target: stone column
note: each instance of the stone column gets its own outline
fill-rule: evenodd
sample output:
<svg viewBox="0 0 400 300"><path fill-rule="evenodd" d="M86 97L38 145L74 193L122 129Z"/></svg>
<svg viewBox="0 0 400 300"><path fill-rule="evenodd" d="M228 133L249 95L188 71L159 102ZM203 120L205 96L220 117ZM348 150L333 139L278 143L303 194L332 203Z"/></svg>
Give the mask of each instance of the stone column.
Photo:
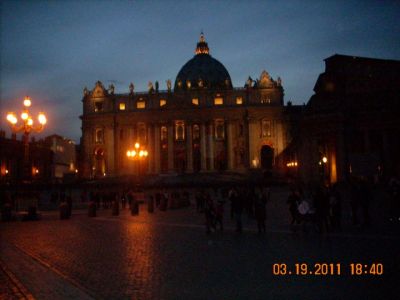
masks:
<svg viewBox="0 0 400 300"><path fill-rule="evenodd" d="M169 124L168 125L168 172L170 173L174 172L174 140L173 131L174 133L173 127L173 123Z"/></svg>
<svg viewBox="0 0 400 300"><path fill-rule="evenodd" d="M147 172L148 174L152 174L154 171L154 131L153 126L152 124L148 124L147 130L148 132L147 136L148 138L147 148L148 154L147 158L146 158L148 166Z"/></svg>
<svg viewBox="0 0 400 300"><path fill-rule="evenodd" d="M212 121L210 121L209 126L208 138L209 148L208 146L209 154L209 164L210 162L209 169L210 171L214 171L214 136L213 131L214 125Z"/></svg>
<svg viewBox="0 0 400 300"><path fill-rule="evenodd" d="M151 155L149 159L154 161L154 172L157 174L161 173L160 172L160 126L157 124L155 124L154 127L154 154L152 158Z"/></svg>
<svg viewBox="0 0 400 300"><path fill-rule="evenodd" d="M200 148L201 156L201 171L205 171L207 170L206 157L206 150L207 152L206 143L206 128L204 123L201 123L200 128L200 144L201 150Z"/></svg>
<svg viewBox="0 0 400 300"><path fill-rule="evenodd" d="M226 133L227 131L227 164L228 170L233 170L234 166L234 162L233 143L233 125L231 121L226 121L227 128Z"/></svg>
<svg viewBox="0 0 400 300"><path fill-rule="evenodd" d="M193 171L193 151L192 132L192 125L190 124L185 124L186 130L186 149L187 161L186 170L188 173L192 173Z"/></svg>

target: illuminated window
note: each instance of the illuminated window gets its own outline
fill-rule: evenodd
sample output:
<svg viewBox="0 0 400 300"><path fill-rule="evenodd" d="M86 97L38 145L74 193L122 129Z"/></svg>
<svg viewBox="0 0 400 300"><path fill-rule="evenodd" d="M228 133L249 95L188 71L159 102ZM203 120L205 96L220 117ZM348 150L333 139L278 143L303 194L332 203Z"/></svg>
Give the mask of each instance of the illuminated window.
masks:
<svg viewBox="0 0 400 300"><path fill-rule="evenodd" d="M146 106L146 102L144 101L138 101L137 104L137 108L140 109L144 109Z"/></svg>
<svg viewBox="0 0 400 300"><path fill-rule="evenodd" d="M185 138L185 126L183 121L177 121L175 125L175 139L178 141L183 141Z"/></svg>
<svg viewBox="0 0 400 300"><path fill-rule="evenodd" d="M192 100L192 104L198 106L199 104L199 99L197 98L193 98Z"/></svg>
<svg viewBox="0 0 400 300"><path fill-rule="evenodd" d="M236 104L238 105L242 105L243 103L243 98L241 97L237 97L236 100Z"/></svg>
<svg viewBox="0 0 400 300"><path fill-rule="evenodd" d="M122 102L120 103L119 104L119 110L125 110L126 108L125 104L126 103Z"/></svg>
<svg viewBox="0 0 400 300"><path fill-rule="evenodd" d="M225 135L224 121L222 120L216 120L215 123L215 137L217 140L221 140L224 139Z"/></svg>
<svg viewBox="0 0 400 300"><path fill-rule="evenodd" d="M96 129L95 134L95 143L100 144L102 144L104 141L104 133L103 129Z"/></svg>
<svg viewBox="0 0 400 300"><path fill-rule="evenodd" d="M160 107L162 107L166 105L167 101L164 99L160 99Z"/></svg>
<svg viewBox="0 0 400 300"><path fill-rule="evenodd" d="M214 105L223 105L223 98L221 97L216 97L214 100Z"/></svg>
<svg viewBox="0 0 400 300"><path fill-rule="evenodd" d="M267 97L262 97L261 102L263 104L270 104L271 103L271 99Z"/></svg>
<svg viewBox="0 0 400 300"><path fill-rule="evenodd" d="M272 135L272 122L269 120L262 120L261 123L261 133L262 137L271 137Z"/></svg>
<svg viewBox="0 0 400 300"><path fill-rule="evenodd" d="M94 108L95 112L99 112L103 111L103 102L95 102L94 104Z"/></svg>
<svg viewBox="0 0 400 300"><path fill-rule="evenodd" d="M167 128L166 126L162 126L160 130L161 130L161 134L160 135L161 141L166 141L167 139L168 133Z"/></svg>

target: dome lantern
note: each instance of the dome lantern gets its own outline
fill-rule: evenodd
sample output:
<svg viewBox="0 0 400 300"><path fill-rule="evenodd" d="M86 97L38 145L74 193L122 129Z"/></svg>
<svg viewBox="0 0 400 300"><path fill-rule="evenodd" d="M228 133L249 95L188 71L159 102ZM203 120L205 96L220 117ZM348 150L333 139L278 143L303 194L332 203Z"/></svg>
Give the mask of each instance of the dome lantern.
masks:
<svg viewBox="0 0 400 300"><path fill-rule="evenodd" d="M201 32L200 37L200 39L198 43L195 51L196 55L203 54L209 54L209 50L207 42L205 40L203 32Z"/></svg>

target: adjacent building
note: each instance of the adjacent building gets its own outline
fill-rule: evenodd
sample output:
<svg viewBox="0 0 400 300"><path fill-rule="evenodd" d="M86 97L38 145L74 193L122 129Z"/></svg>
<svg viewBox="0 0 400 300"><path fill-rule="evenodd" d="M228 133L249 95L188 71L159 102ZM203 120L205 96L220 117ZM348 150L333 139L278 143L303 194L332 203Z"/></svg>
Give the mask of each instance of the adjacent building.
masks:
<svg viewBox="0 0 400 300"><path fill-rule="evenodd" d="M345 180L352 176L383 176L387 178L400 173L400 61L367 58L342 55L333 55L325 60L325 71L319 77L314 88L315 93L310 99L305 110L299 127L301 131L294 147L299 161L299 171L302 179L306 181L313 181L321 179L331 182Z"/></svg>

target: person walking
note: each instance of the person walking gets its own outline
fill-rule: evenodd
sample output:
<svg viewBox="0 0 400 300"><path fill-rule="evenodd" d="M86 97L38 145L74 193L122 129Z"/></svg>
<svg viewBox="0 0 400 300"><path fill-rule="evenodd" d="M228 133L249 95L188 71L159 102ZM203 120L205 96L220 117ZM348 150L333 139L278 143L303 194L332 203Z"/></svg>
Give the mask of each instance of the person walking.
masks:
<svg viewBox="0 0 400 300"><path fill-rule="evenodd" d="M223 199L219 199L217 202L216 209L216 216L215 221L215 225L216 227L218 223L221 231L223 231L223 223L224 205L224 201Z"/></svg>
<svg viewBox="0 0 400 300"><path fill-rule="evenodd" d="M291 193L288 197L287 202L287 203L289 206L289 210L292 220L291 219L290 225L294 225L296 221L298 223L299 223L298 214L298 208L297 208L300 201L300 198L297 192L296 193L296 189L292 188Z"/></svg>
<svg viewBox="0 0 400 300"><path fill-rule="evenodd" d="M209 234L211 233L211 229L214 229L214 231L216 227L215 222L215 209L213 201L209 193L206 193L205 197L204 210L206 225L206 233Z"/></svg>
<svg viewBox="0 0 400 300"><path fill-rule="evenodd" d="M265 221L266 219L266 206L269 196L269 191L260 191L258 195L256 195L254 204L254 208L255 216L257 221L258 233L265 233L266 229Z"/></svg>
<svg viewBox="0 0 400 300"><path fill-rule="evenodd" d="M244 193L235 191L234 195L233 193L232 204L233 212L235 217L236 223L236 232L241 233L242 231L242 222L243 202L243 194Z"/></svg>

